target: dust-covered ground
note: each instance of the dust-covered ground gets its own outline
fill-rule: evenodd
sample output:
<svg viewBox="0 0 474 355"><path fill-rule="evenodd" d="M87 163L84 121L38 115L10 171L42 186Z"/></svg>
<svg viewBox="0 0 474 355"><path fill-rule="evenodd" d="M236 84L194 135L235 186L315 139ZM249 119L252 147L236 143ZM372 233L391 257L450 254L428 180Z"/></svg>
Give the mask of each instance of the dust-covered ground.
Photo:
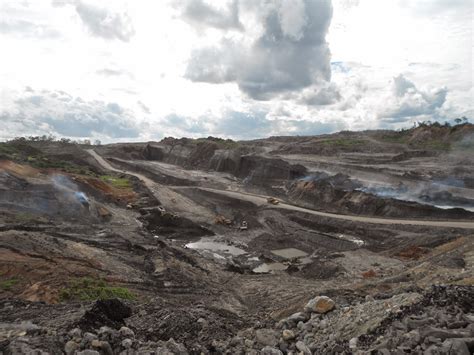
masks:
<svg viewBox="0 0 474 355"><path fill-rule="evenodd" d="M101 354L198 354L202 353L255 354L387 353L468 354L474 350L473 268L474 258L474 158L472 125L466 124L453 127L422 127L400 132L384 131L350 132L314 137L274 137L264 140L241 142L211 138L197 140L168 138L156 143L120 144L95 147L56 142L18 140L0 145L0 353Z"/></svg>

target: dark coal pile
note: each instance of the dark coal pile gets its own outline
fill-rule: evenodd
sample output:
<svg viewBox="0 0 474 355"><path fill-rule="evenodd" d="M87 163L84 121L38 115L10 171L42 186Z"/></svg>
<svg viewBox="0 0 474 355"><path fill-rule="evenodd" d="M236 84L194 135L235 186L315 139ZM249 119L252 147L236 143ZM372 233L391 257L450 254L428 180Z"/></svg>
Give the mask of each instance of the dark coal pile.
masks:
<svg viewBox="0 0 474 355"><path fill-rule="evenodd" d="M107 326L117 328L124 324L124 319L129 317L133 314L131 308L117 299L107 299L96 301L92 308L86 311L83 317L79 320L78 325L81 329L89 331L100 328L102 326Z"/></svg>
<svg viewBox="0 0 474 355"><path fill-rule="evenodd" d="M199 237L213 234L213 232L203 226L199 225L192 221L186 218L166 211L162 208L156 207L146 208L140 209L141 218L139 218L143 223L145 228L156 235L179 238L186 238Z"/></svg>

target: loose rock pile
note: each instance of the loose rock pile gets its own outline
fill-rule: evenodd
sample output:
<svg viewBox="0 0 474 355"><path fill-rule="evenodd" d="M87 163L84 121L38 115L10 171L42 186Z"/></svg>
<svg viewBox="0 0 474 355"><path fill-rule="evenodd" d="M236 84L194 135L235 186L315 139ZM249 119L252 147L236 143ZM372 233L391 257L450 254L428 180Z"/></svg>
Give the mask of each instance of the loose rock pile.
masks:
<svg viewBox="0 0 474 355"><path fill-rule="evenodd" d="M361 346L373 352L382 354L401 353L422 353L427 355L444 354L474 354L474 286L435 286L429 293L425 294L421 301L406 308L385 322L388 323L367 336L361 337Z"/></svg>
<svg viewBox="0 0 474 355"><path fill-rule="evenodd" d="M380 296L377 300L368 295L364 301L353 304L337 306L333 300L325 296L319 296L312 299L307 303L302 312L297 312L275 324L275 328L254 329L250 328L241 332L229 342L216 343L216 350L221 353L232 354L267 354L271 355L284 354L297 355L324 354L402 354L406 353L433 354L469 354L474 352L474 287L447 286L449 287L435 287L424 295L415 292L403 293L389 297Z"/></svg>
<svg viewBox="0 0 474 355"><path fill-rule="evenodd" d="M127 327L121 327L119 331L105 326L100 328L98 332L94 333L88 332L82 333L81 329L77 328L72 329L68 334L69 339L65 345L64 351L66 355L111 355L115 354L126 355L132 355L137 353L146 354L179 354L189 354L184 344L178 343L171 339L167 341L151 342L143 342L136 340L134 331Z"/></svg>
<svg viewBox="0 0 474 355"><path fill-rule="evenodd" d="M18 324L10 323L0 323L0 353L10 354L31 353L43 355L61 353L68 355L77 355L190 354L310 355L315 354L403 354L407 353L432 355L445 354L471 354L474 350L474 286L437 286L423 294L415 292L400 293L391 297L384 295L368 296L364 299L345 304L341 301L337 302L326 296L319 296L309 300L302 310L271 325L264 326L260 324L236 332L235 336L219 338L215 332L208 334L209 341L199 343L199 347L184 344L174 340L183 336L177 332L172 338L150 339L150 335L131 325L129 307L117 301L99 301L71 327L59 330L41 327L30 322ZM146 326L151 326L144 314L141 318ZM199 318L198 323L205 323L206 319ZM105 320L108 325L98 325Z"/></svg>

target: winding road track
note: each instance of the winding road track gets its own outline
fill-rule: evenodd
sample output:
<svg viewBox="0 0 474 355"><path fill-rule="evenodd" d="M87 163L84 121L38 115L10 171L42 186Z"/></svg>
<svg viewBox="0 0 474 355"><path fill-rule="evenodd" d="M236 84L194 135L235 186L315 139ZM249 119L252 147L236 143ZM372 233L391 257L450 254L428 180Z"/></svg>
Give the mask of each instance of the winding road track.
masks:
<svg viewBox="0 0 474 355"><path fill-rule="evenodd" d="M410 225L445 228L457 228L474 230L474 222L451 220L440 221L424 220L400 219L383 218L347 215L317 211L281 202L277 205L271 205L271 208L278 209L282 209L305 213L323 217L357 222L390 225ZM184 198L177 190L191 188L221 194L233 198L251 202L258 206L270 206L267 202L267 196L260 195L237 191L222 190L204 187L198 187L194 186L188 187L175 187L171 188L159 184L142 174L123 169L118 169L114 167L106 160L93 150L91 149L86 151L92 155L103 168L109 170L122 173L126 173L137 177L153 192L158 194L158 199L162 200L163 197L157 189L158 185L164 194L170 194L171 190L175 194Z"/></svg>

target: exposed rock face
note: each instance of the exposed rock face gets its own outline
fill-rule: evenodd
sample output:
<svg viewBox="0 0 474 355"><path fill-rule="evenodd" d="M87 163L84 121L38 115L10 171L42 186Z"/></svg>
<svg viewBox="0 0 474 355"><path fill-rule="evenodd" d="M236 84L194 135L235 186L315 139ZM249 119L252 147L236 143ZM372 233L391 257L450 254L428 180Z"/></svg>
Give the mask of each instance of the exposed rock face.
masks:
<svg viewBox="0 0 474 355"><path fill-rule="evenodd" d="M217 171L230 173L250 184L259 185L267 185L277 181L284 182L305 176L308 172L304 166L296 164L292 164L280 159L274 159L253 155L242 155L238 152L234 151L219 151L212 158L210 164L210 168Z"/></svg>
<svg viewBox="0 0 474 355"><path fill-rule="evenodd" d="M290 181L303 176L306 175L307 171L305 167L301 165L293 165L280 159L272 159L255 156L243 156L240 160L238 170L234 173L237 177L244 178L246 182L258 185L267 185L275 181Z"/></svg>
<svg viewBox="0 0 474 355"><path fill-rule="evenodd" d="M335 306L335 302L333 300L326 296L319 296L312 299L306 304L305 309L306 312L316 313L323 314L327 313L332 310L333 310Z"/></svg>
<svg viewBox="0 0 474 355"><path fill-rule="evenodd" d="M241 157L243 153L238 149L236 150L220 150L216 151L212 158L211 157L209 168L216 171L221 172L228 172L234 174L238 171Z"/></svg>
<svg viewBox="0 0 474 355"><path fill-rule="evenodd" d="M413 218L421 217L471 219L474 218L474 213L459 208L447 209L442 209L420 203L380 197L358 190L354 190L362 186L356 181L352 180L347 176L342 174L338 174L333 176L324 175L295 180L288 184L288 196L293 203L310 208L324 209L328 211L339 213L342 212L352 214L370 215L392 217L396 218L409 216Z"/></svg>
<svg viewBox="0 0 474 355"><path fill-rule="evenodd" d="M162 161L165 157L165 152L163 148L159 146L149 144L144 148L143 153L143 157L148 160Z"/></svg>
<svg viewBox="0 0 474 355"><path fill-rule="evenodd" d="M204 167L208 168L210 160L211 160L215 153L219 148L218 144L213 142L202 142L196 145L195 149L192 150L190 155L188 159L188 163L190 167L196 168L200 167Z"/></svg>
<svg viewBox="0 0 474 355"><path fill-rule="evenodd" d="M229 173L235 176L246 180L247 183L258 185L263 185L278 181L284 182L305 176L307 172L306 168L301 165L293 165L281 159L273 158L266 158L261 156L250 154L253 152L247 147L234 147L231 149L222 149L221 141L214 141L210 140L196 142L186 139L166 139L159 144L148 144L143 150L142 154L145 159L152 160L161 161L172 164L176 164L186 168L212 170Z"/></svg>

